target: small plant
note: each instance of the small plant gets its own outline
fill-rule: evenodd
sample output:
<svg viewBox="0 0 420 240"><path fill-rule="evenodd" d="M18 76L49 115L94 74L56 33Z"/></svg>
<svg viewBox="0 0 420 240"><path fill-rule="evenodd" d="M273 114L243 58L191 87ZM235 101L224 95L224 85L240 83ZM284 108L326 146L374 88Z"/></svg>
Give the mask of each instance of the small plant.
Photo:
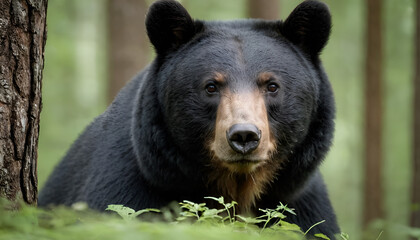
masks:
<svg viewBox="0 0 420 240"><path fill-rule="evenodd" d="M219 203L223 207L219 209L210 208L206 206L206 203L196 203L191 201L185 200L179 203L181 210L178 217L175 218L175 223L179 223L191 221L198 223L206 223L228 225L232 227L236 231L246 231L255 232L259 234L283 234L288 239L304 239L308 234L310 230L316 226L325 222L325 220L316 223L305 232L302 231L298 225L285 221L286 217L286 213L296 215L293 209L281 203L274 209L259 209L262 214L256 217L247 217L236 214L235 209L238 203L234 201L225 204L224 198L206 197ZM157 209L147 209L136 211L122 205L109 205L106 210L114 211L120 215L123 219L131 221L141 214L153 212L162 212ZM331 240L326 235L318 233L313 235L318 239ZM342 232L338 237L343 240L349 240L349 236ZM288 237L293 235L293 238Z"/></svg>
<svg viewBox="0 0 420 240"><path fill-rule="evenodd" d="M152 208L136 211L128 207L126 207L122 205L107 205L109 206L105 209L109 211L113 211L120 215L124 220L130 221L141 215L141 214L153 212L157 213L161 213L159 209L152 209Z"/></svg>
<svg viewBox="0 0 420 240"><path fill-rule="evenodd" d="M284 215L284 212L288 212L294 215L296 215L293 209L288 208L287 205L283 205L281 202L277 207L276 209L259 209L260 211L264 213L264 214L256 218L265 219L265 222L263 227L261 231L263 231L272 220L276 220L274 224L271 226L274 227L281 226L282 222L286 217L286 215ZM300 230L300 229L296 224L295 226Z"/></svg>
<svg viewBox="0 0 420 240"><path fill-rule="evenodd" d="M224 222L227 218L231 224L232 223L235 221L236 215L235 210L235 206L237 206L237 202L233 201L230 203L225 203L224 201L224 197L222 196L218 198L212 197L204 197L207 199L211 199L216 201L220 204L223 205L225 212L229 215L221 220ZM230 209L232 209L232 214L230 213Z"/></svg>
<svg viewBox="0 0 420 240"><path fill-rule="evenodd" d="M222 223L228 223L237 227L244 228L250 227L255 228L256 225L264 225L259 232L261 233L270 226L270 230L275 228L287 231L294 231L302 233L304 235L299 226L283 221L286 217L285 212L295 215L294 209L289 208L281 203L277 207L276 209L259 209L263 214L257 217L247 217L236 214L235 209L237 202L233 201L230 203L225 203L223 197L216 198L214 197L206 197L206 199L210 199L215 201L222 205L223 209L209 209L204 202L199 204L185 200L179 204L183 210L180 214L181 216L177 218L178 222L188 219L194 219L198 222L208 222L210 221ZM224 218L223 215L227 215Z"/></svg>
<svg viewBox="0 0 420 240"><path fill-rule="evenodd" d="M204 202L199 204L190 201L184 200L184 201L180 203L181 209L184 211L181 211L180 216L175 220L179 222L189 219L193 218L194 219L198 222L208 222L216 220L216 222L223 219L219 214L226 210L222 209L209 209Z"/></svg>

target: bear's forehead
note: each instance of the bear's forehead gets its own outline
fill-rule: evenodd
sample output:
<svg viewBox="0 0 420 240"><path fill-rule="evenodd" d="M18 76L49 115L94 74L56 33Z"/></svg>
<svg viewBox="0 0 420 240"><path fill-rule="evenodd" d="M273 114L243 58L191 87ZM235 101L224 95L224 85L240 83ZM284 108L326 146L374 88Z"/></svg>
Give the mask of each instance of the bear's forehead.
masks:
<svg viewBox="0 0 420 240"><path fill-rule="evenodd" d="M210 22L206 24L204 28L203 35L211 39L215 42L219 41L220 42L228 43L230 42L243 44L247 44L251 43L256 47L266 46L271 41L268 39L276 40L278 44L283 41L280 37L276 39L271 36L267 35L269 29L264 29L260 27L254 23L249 21L234 21L230 22Z"/></svg>
<svg viewBox="0 0 420 240"><path fill-rule="evenodd" d="M261 67L268 70L277 69L286 69L292 66L296 66L300 65L300 59L288 42L279 35L275 37L271 36L263 31L255 30L252 25L234 23L228 24L218 23L207 28L197 40L186 48L188 58L182 57L182 62L186 61L193 65L198 65L204 68L218 68L236 70L241 71L245 69L252 70Z"/></svg>
<svg viewBox="0 0 420 240"><path fill-rule="evenodd" d="M283 59L287 59L291 61L297 57L287 40L282 37L280 33L274 30L273 23L245 20L240 21L206 22L202 33L198 35L197 39L188 47L191 54L189 57L196 57L200 59L225 61L240 60L248 62L275 59L277 63Z"/></svg>

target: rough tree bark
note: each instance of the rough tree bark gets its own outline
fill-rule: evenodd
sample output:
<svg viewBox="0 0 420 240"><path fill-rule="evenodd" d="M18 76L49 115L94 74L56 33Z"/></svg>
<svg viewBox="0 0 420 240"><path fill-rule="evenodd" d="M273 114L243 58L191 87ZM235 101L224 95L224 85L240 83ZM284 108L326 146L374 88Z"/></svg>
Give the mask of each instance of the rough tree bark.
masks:
<svg viewBox="0 0 420 240"><path fill-rule="evenodd" d="M420 228L420 0L416 0L416 5L415 16L416 20L415 39L415 55L414 96L414 105L413 111L414 115L413 126L414 131L413 148L413 169L412 192L412 203L414 207L413 211L411 215L411 226L415 227Z"/></svg>
<svg viewBox="0 0 420 240"><path fill-rule="evenodd" d="M41 83L44 60L43 56L46 37L46 22L47 0L0 0L0 196L12 200L22 199L29 204L37 204L37 151L39 127L39 119L41 108Z"/></svg>
<svg viewBox="0 0 420 240"><path fill-rule="evenodd" d="M251 18L255 18L271 20L275 20L279 19L279 1L275 0L248 0L248 16Z"/></svg>
<svg viewBox="0 0 420 240"><path fill-rule="evenodd" d="M364 212L363 222L365 226L373 220L383 217L382 184L381 178L382 164L382 108L382 26L381 21L382 17L382 0L367 0L367 23L366 34L367 40L366 57L365 88L365 172L364 207L363 214Z"/></svg>
<svg viewBox="0 0 420 240"><path fill-rule="evenodd" d="M149 59L149 47L145 27L145 18L147 5L145 0L108 0L109 34L109 74L110 78L109 82L108 101L111 102L122 87L138 72L146 65Z"/></svg>

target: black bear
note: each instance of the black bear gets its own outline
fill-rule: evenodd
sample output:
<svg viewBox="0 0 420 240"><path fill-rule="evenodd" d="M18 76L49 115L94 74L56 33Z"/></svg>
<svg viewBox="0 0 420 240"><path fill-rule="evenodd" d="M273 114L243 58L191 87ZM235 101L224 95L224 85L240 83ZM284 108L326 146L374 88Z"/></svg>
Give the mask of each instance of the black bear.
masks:
<svg viewBox="0 0 420 240"><path fill-rule="evenodd" d="M330 37L331 17L327 6L321 2L312 0L301 2L285 21L244 20L220 22L193 20L185 9L177 1L165 0L155 2L149 9L146 19L147 34L156 51L156 58L148 67L124 87L107 110L90 124L73 145L47 182L39 197L39 205L59 204L68 205L80 201L87 202L91 208L103 210L110 204L121 204L136 209L163 207L173 201L190 200L201 203L206 196L223 196L227 201L236 200L239 204L239 212L256 214L259 208L274 208L281 202L295 209L297 214L287 218L305 230L323 219L327 221L313 228L310 233L321 232L332 238L340 230L318 167L328 151L333 137L335 108L331 87L318 56Z"/></svg>

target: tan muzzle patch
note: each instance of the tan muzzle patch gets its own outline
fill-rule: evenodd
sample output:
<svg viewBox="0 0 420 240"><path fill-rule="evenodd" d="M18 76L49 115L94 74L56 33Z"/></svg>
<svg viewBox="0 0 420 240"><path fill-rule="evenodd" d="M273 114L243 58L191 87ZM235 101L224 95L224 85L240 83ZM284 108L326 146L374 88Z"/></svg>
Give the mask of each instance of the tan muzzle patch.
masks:
<svg viewBox="0 0 420 240"><path fill-rule="evenodd" d="M224 92L221 97L218 109L215 127L215 133L214 138L210 144L210 148L215 158L220 163L227 167L233 172L239 172L244 173L254 171L256 167L269 160L275 149L275 142L272 137L270 131L266 106L264 99L260 92L256 91L243 93Z"/></svg>

